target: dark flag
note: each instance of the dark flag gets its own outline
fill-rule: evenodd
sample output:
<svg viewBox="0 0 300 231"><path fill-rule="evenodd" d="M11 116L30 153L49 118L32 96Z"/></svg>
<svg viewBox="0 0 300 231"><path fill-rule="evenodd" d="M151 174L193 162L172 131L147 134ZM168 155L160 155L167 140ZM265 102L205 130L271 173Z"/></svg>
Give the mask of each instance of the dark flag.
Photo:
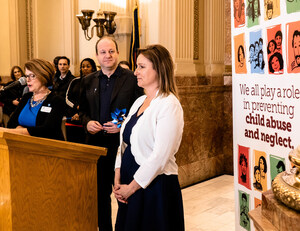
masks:
<svg viewBox="0 0 300 231"><path fill-rule="evenodd" d="M137 52L140 46L139 35L139 27L138 10L138 6L136 5L133 11L133 27L131 35L131 44L130 51L129 62L131 66L131 69L134 71L136 67Z"/></svg>

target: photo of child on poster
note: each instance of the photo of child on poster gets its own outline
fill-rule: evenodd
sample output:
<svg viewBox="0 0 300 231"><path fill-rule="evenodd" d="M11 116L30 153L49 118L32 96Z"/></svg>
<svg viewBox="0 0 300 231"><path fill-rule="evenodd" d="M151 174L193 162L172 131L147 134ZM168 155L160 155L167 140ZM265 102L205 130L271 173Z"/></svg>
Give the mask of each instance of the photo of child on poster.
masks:
<svg viewBox="0 0 300 231"><path fill-rule="evenodd" d="M287 13L299 12L300 11L300 7L299 0L286 0L286 3Z"/></svg>
<svg viewBox="0 0 300 231"><path fill-rule="evenodd" d="M269 74L283 74L283 70L284 64L282 53L282 36L281 25L278 25L267 28L267 34L268 44L267 48L268 58Z"/></svg>
<svg viewBox="0 0 300 231"><path fill-rule="evenodd" d="M248 215L249 209L249 194L246 193L240 190L239 191L239 206L240 222L240 226L244 228L249 231L250 231L250 220Z"/></svg>
<svg viewBox="0 0 300 231"><path fill-rule="evenodd" d="M289 23L287 24L286 28L287 34L286 32L287 38L286 37L287 44L286 42L287 46L286 48L287 52L287 72L290 73L300 73L300 21L295 21L297 22ZM300 1L299 4L300 6Z"/></svg>
<svg viewBox="0 0 300 231"><path fill-rule="evenodd" d="M255 190L263 192L267 190L267 178L268 178L267 174L268 170L266 158L266 153L261 151L254 150L254 162L253 164L254 168L253 172L254 176L253 181L253 186Z"/></svg>
<svg viewBox="0 0 300 231"><path fill-rule="evenodd" d="M264 0L264 19L265 21L270 20L279 16L280 14L280 0Z"/></svg>
<svg viewBox="0 0 300 231"><path fill-rule="evenodd" d="M245 25L245 5L244 0L234 0L233 4L234 24L235 28L241 27Z"/></svg>
<svg viewBox="0 0 300 231"><path fill-rule="evenodd" d="M245 38L244 34L241 34L234 37L234 41L235 57L235 73L241 74L245 74L247 73L246 62L246 58L245 48Z"/></svg>
<svg viewBox="0 0 300 231"><path fill-rule="evenodd" d="M257 25L259 25L259 18L261 14L260 9L260 0L246 0L247 2L247 23L248 21L247 26L250 27Z"/></svg>
<svg viewBox="0 0 300 231"><path fill-rule="evenodd" d="M263 48L263 42L261 29L260 31L250 32L250 46L249 44L250 55L249 59L251 68L251 73L255 73L264 74L264 70L265 64L263 51L262 46Z"/></svg>
<svg viewBox="0 0 300 231"><path fill-rule="evenodd" d="M250 174L249 155L249 147L240 146L239 144L238 149L239 157L238 161L239 165L239 171L238 169L239 176L238 180L239 184L240 184L251 190L250 181Z"/></svg>
<svg viewBox="0 0 300 231"><path fill-rule="evenodd" d="M273 181L274 179L277 175L278 174L286 170L285 164L285 160L284 158L273 155L270 155L270 166L271 180Z"/></svg>

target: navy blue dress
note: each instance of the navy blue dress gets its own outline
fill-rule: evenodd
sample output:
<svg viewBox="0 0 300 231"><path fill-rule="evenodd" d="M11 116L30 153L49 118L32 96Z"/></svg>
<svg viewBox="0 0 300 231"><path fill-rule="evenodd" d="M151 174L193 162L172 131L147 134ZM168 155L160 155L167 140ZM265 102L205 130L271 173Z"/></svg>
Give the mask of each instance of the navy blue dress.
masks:
<svg viewBox="0 0 300 231"><path fill-rule="evenodd" d="M146 189L140 189L128 198L128 204L118 202L119 207L115 227L115 231L184 231L184 219L182 199L181 191L177 175L167 175L163 174L156 177ZM129 184L134 179L133 176L139 167L134 158L131 151L130 136L133 128L138 120L143 115L137 116L136 112L127 123L123 133L123 141L128 145L126 148L122 157L122 161L120 170L121 178L121 184Z"/></svg>

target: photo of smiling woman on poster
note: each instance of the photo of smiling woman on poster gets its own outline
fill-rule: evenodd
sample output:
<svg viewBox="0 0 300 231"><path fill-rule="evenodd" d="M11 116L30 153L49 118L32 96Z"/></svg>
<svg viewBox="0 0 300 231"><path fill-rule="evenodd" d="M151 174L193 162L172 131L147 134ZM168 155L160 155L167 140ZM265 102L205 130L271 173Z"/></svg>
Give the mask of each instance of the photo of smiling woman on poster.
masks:
<svg viewBox="0 0 300 231"><path fill-rule="evenodd" d="M254 150L254 161L253 166L254 164L253 171L253 186L255 190L263 192L267 190L268 172L268 164L266 160L266 153L262 151Z"/></svg>
<svg viewBox="0 0 300 231"><path fill-rule="evenodd" d="M283 74L283 59L281 54L277 52L276 52L270 57L269 62L269 73L272 74Z"/></svg>

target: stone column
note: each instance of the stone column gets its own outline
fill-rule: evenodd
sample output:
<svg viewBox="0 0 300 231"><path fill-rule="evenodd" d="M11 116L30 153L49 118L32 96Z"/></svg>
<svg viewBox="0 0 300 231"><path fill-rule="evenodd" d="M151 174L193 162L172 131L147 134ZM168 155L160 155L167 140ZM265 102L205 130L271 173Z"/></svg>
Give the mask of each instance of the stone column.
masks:
<svg viewBox="0 0 300 231"><path fill-rule="evenodd" d="M165 0L160 2L160 16L161 22L165 22L160 24L160 36L159 38L161 43L168 47L174 59L175 64L176 68L175 72L176 76L196 76L201 74L201 66L199 60L199 55L198 51L199 43L199 22L198 18L199 16L198 11L199 1L189 0L184 1L180 0Z"/></svg>
<svg viewBox="0 0 300 231"><path fill-rule="evenodd" d="M205 72L206 76L209 80L210 84L215 85L223 85L224 61L225 44L224 31L224 0L211 0L209 1L204 1L204 58Z"/></svg>
<svg viewBox="0 0 300 231"><path fill-rule="evenodd" d="M196 1L190 0L183 1L179 0L176 0L176 24L175 22L176 30L176 39L175 43L176 47L175 59L176 67L176 75L193 76L197 75L196 69L196 65L194 61L194 35L195 37L194 30L194 2Z"/></svg>

